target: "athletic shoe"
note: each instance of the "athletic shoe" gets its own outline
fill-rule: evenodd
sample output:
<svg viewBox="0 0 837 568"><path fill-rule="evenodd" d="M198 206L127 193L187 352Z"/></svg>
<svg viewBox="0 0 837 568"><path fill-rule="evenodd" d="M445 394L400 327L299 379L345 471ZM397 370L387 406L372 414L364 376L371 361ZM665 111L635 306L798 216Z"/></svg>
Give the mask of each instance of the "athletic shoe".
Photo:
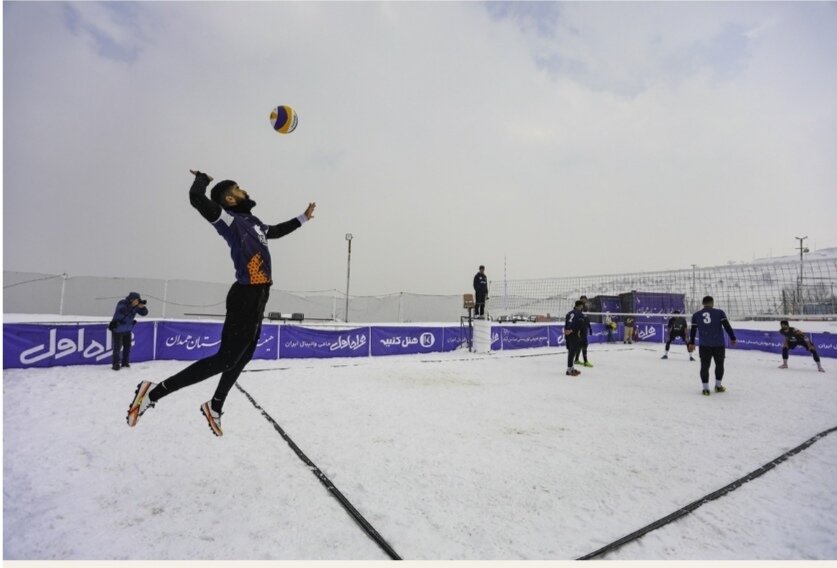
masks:
<svg viewBox="0 0 837 568"><path fill-rule="evenodd" d="M120 366L118 365L113 365L112 368L112 370L116 371L120 370Z"/></svg>
<svg viewBox="0 0 837 568"><path fill-rule="evenodd" d="M210 428L215 435L220 437L224 434L221 428L221 413L218 413L212 410L209 400L201 405L201 412L206 419Z"/></svg>
<svg viewBox="0 0 837 568"><path fill-rule="evenodd" d="M690 355L689 360L690 361L695 361L694 357Z"/></svg>
<svg viewBox="0 0 837 568"><path fill-rule="evenodd" d="M823 372L824 374L825 370L822 366L818 366L818 370L819 372Z"/></svg>
<svg viewBox="0 0 837 568"><path fill-rule="evenodd" d="M663 359L668 359L668 354L667 353L665 354L660 358Z"/></svg>
<svg viewBox="0 0 837 568"><path fill-rule="evenodd" d="M592 368L593 366L593 364L588 361L586 361L582 363L582 366L589 368Z"/></svg>
<svg viewBox="0 0 837 568"><path fill-rule="evenodd" d="M787 362L782 362L784 363L777 368L784 369L788 368Z"/></svg>
<svg viewBox="0 0 837 568"><path fill-rule="evenodd" d="M138 421L139 417L143 415L146 410L155 406L155 402L151 401L147 394L158 384L148 381L144 381L138 384L133 401L129 408L127 415L127 422L130 427L134 427Z"/></svg>
<svg viewBox="0 0 837 568"><path fill-rule="evenodd" d="M710 391L707 389L703 389L702 393L704 397L705 396L710 396Z"/></svg>
<svg viewBox="0 0 837 568"><path fill-rule="evenodd" d="M579 370L575 369L571 369L566 371L566 375L569 376L577 376L581 374L581 373Z"/></svg>
<svg viewBox="0 0 837 568"><path fill-rule="evenodd" d="M726 388L723 386L716 386L715 388L715 392L717 393L721 393L726 392Z"/></svg>
<svg viewBox="0 0 837 568"><path fill-rule="evenodd" d="M122 365L121 366L125 368L130 368L130 364L128 363L122 363Z"/></svg>

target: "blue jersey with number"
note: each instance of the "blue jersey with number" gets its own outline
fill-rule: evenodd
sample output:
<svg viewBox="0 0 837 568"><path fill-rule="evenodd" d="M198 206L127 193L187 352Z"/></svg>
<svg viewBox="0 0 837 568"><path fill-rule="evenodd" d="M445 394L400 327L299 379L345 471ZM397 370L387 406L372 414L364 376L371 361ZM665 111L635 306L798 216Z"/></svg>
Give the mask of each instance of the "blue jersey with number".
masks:
<svg viewBox="0 0 837 568"><path fill-rule="evenodd" d="M722 322L728 319L724 310L706 307L692 315L692 325L697 327L699 338L699 345L707 347L721 347L725 346L724 333Z"/></svg>
<svg viewBox="0 0 837 568"><path fill-rule="evenodd" d="M585 316L580 309L574 309L567 313L565 320L565 330L575 331L578 337L584 323Z"/></svg>

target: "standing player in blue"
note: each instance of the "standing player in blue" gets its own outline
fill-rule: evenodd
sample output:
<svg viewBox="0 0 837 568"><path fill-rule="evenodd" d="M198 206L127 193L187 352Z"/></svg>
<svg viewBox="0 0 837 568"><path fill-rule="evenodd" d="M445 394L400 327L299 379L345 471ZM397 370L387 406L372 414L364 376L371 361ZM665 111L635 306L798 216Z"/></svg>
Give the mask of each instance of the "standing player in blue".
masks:
<svg viewBox="0 0 837 568"><path fill-rule="evenodd" d="M710 296L705 296L702 301L704 308L693 314L690 340L687 347L690 354L694 351L696 334L700 334L699 356L700 360L700 376L703 387L702 393L705 397L710 395L709 386L709 369L714 359L715 365L715 392L719 393L727 391L722 384L724 372L725 344L723 330L729 337L733 348L736 344L735 334L724 311L714 308L714 299Z"/></svg>
<svg viewBox="0 0 837 568"><path fill-rule="evenodd" d="M574 367L574 362L577 354L581 347L581 330L585 323L585 318L582 309L585 303L581 300L577 300L574 305L574 309L567 313L565 320L564 335L566 344L568 351L568 363L566 375L571 376L577 376L582 373Z"/></svg>
<svg viewBox="0 0 837 568"><path fill-rule="evenodd" d="M211 224L229 245L237 279L229 290L226 300L226 314L219 348L216 354L195 362L180 372L158 383L144 381L139 384L127 415L128 426L133 427L148 408L153 407L157 401L175 391L221 373L220 381L211 400L201 405L200 410L215 435L222 436L221 415L226 397L246 364L250 361L256 348L261 329L261 325L272 282L270 254L266 240L280 238L294 231L312 218L316 204L310 202L304 213L283 223L272 225L266 225L250 212L256 204L236 182L229 180L220 181L211 190L211 201L206 195L206 190L212 178L204 173L190 170L195 177L189 193L191 205Z"/></svg>
<svg viewBox="0 0 837 568"><path fill-rule="evenodd" d="M802 347L806 350L811 353L816 364L819 372L825 372L824 368L822 367L820 357L813 342L808 339L802 331L790 326L788 320L782 320L780 323L781 328L780 333L785 339L782 352L783 364L778 368L788 368L789 351L798 347Z"/></svg>
<svg viewBox="0 0 837 568"><path fill-rule="evenodd" d="M665 353L662 357L662 359L668 359L668 356L671 344L674 339L681 338L684 344L689 344L686 335L688 325L685 318L679 315L681 311L677 310L674 310L673 314L679 314L670 318L667 325L668 338L665 347ZM695 361L690 351L689 356L689 361Z"/></svg>
<svg viewBox="0 0 837 568"><path fill-rule="evenodd" d="M593 333L590 318L585 312L587 305L587 297L583 294L579 299L582 303L581 315L582 321L579 330L579 349L576 351L574 363L578 363L582 355L584 360L581 364L586 367L593 367L593 364L588 361L587 350L589 344L588 335Z"/></svg>

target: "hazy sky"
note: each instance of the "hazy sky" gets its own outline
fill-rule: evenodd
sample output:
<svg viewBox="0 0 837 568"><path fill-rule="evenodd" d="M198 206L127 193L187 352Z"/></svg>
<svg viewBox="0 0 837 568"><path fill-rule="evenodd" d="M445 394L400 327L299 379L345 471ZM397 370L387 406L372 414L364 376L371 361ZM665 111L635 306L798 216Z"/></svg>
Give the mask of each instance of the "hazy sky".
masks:
<svg viewBox="0 0 837 568"><path fill-rule="evenodd" d="M254 212L269 224L299 215L310 200L318 203L316 219L289 237L272 242L275 287L288 290L346 289L346 233L352 233L352 294L469 292L478 264L485 264L491 280L502 279L505 256L508 279L585 275L704 266L794 252L795 236L809 235L808 246L837 246L837 3L468 3L234 2L65 3L3 2L4 115L3 269L79 275L140 276L232 282L234 275L227 245L187 202L192 168L238 181L259 204ZM300 126L290 135L276 134L267 117L278 103L296 108Z"/></svg>

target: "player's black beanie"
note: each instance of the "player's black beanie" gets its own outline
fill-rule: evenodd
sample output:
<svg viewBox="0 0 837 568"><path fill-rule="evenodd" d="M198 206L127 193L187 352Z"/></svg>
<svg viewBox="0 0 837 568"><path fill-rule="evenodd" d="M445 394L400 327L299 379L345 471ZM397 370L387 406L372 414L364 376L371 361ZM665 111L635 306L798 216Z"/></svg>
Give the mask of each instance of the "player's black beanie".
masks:
<svg viewBox="0 0 837 568"><path fill-rule="evenodd" d="M219 182L211 189L210 194L211 200L223 206L222 201L225 191L238 184L234 181L230 180L224 180Z"/></svg>

